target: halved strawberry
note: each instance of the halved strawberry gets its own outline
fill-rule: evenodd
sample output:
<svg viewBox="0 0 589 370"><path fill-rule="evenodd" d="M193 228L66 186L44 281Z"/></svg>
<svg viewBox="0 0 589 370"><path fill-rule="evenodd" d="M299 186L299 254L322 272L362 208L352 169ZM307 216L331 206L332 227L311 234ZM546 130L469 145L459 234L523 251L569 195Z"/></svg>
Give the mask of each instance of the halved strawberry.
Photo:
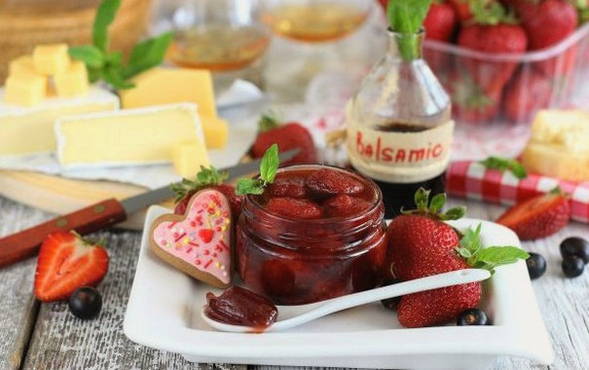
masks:
<svg viewBox="0 0 589 370"><path fill-rule="evenodd" d="M57 232L48 235L41 247L38 258L34 286L34 294L39 300L47 302L66 299L78 288L82 286L95 286L102 280L108 269L109 259L106 250L102 247L83 239L74 232Z"/></svg>
<svg viewBox="0 0 589 370"><path fill-rule="evenodd" d="M547 194L538 196L517 204L506 211L496 222L510 228L518 235L521 240L531 240L549 236L557 232L566 226L570 219L571 209L568 196L564 195L558 188Z"/></svg>

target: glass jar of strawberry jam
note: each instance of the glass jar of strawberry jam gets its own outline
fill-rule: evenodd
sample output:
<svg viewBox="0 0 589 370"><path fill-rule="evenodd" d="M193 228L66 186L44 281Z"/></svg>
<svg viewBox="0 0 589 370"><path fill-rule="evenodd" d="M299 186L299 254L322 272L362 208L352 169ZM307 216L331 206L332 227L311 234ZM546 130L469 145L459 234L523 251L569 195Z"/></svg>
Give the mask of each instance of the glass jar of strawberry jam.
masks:
<svg viewBox="0 0 589 370"><path fill-rule="evenodd" d="M239 274L247 287L270 298L275 304L294 305L315 302L373 288L381 283L387 247L382 196L381 192L374 182L347 170L319 165L297 165L280 169L274 183L267 188L263 195L248 195L245 200L242 213L237 225L237 250Z"/></svg>

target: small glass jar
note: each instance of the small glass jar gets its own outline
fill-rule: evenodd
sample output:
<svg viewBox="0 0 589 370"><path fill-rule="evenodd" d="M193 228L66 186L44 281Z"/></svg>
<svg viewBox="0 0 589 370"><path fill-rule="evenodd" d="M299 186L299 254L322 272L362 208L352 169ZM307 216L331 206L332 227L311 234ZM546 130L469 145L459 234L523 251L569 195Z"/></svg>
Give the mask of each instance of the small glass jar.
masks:
<svg viewBox="0 0 589 370"><path fill-rule="evenodd" d="M369 208L348 217L334 217L308 220L287 218L270 212L264 208L262 197L249 195L245 200L242 213L237 225L237 240L238 272L247 287L270 298L275 304L288 305L305 304L324 300L376 287L381 284L387 247L382 194L375 183L355 173L338 168L319 165L296 165L280 169L279 174L314 171L326 168L341 172L362 182L371 199Z"/></svg>

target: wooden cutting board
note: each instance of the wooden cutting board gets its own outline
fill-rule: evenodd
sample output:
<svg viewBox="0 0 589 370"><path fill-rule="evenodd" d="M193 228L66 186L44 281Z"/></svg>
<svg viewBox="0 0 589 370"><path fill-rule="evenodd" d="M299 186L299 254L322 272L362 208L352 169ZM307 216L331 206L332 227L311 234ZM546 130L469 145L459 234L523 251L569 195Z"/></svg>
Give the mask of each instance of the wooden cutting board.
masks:
<svg viewBox="0 0 589 370"><path fill-rule="evenodd" d="M18 202L55 214L65 214L109 198L114 198L122 200L148 190L142 187L115 182L76 180L25 171L11 171L1 170L0 175L0 195ZM132 216L125 222L117 226L121 228L132 230L142 230L145 216L145 210ZM172 207L172 200L161 205Z"/></svg>

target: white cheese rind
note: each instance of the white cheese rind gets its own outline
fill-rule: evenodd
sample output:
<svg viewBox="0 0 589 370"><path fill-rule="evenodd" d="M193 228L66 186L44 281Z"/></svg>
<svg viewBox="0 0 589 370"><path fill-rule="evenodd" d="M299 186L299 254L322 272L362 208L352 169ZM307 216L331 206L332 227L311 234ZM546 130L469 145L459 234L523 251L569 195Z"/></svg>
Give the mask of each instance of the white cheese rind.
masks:
<svg viewBox="0 0 589 370"><path fill-rule="evenodd" d="M4 99L5 89L0 87L0 137L9 143L22 142L36 133L32 130L38 127L43 130L43 134L35 139L36 143L29 142L28 148L22 148L16 152L11 152L4 147L4 152L0 149L1 158L22 157L32 155L53 153L55 149L55 138L53 134L54 121L32 116L57 116L56 111L78 109L78 107L86 107L93 106L92 110L111 111L118 110L120 106L118 97L109 91L93 86L88 93L82 96L71 98L63 98L55 97L49 98L36 105L28 107L6 103ZM27 121L26 126L13 126L22 124ZM19 133L14 134L15 130Z"/></svg>
<svg viewBox="0 0 589 370"><path fill-rule="evenodd" d="M111 112L102 112L66 117L58 120L55 125L55 135L57 139L57 157L63 169L68 170L78 169L137 166L171 163L171 159L137 161L133 162L124 160L95 162L73 161L68 161L65 157L65 151L68 144L68 139L63 131L63 126L68 122L84 120L91 120L103 118L133 116L137 116L148 115L161 112L177 110L182 110L189 114L194 126L194 132L197 139L204 143L204 136L200 119L197 112L197 108L196 104L190 103L181 103L179 104L172 104L133 109L128 109ZM189 141L190 137L185 139Z"/></svg>

